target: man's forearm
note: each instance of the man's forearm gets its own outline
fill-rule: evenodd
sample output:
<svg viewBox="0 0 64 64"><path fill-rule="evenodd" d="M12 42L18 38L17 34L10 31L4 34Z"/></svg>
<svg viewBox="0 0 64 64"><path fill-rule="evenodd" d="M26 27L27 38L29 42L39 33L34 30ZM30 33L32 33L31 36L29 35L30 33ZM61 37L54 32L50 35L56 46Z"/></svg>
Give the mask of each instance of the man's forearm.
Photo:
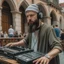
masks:
<svg viewBox="0 0 64 64"><path fill-rule="evenodd" d="M50 62L52 58L53 58L61 51L58 49L54 49L52 50L44 56L39 58L39 59L34 60L33 63L36 64L49 64L49 62Z"/></svg>
<svg viewBox="0 0 64 64"><path fill-rule="evenodd" d="M52 49L47 55L51 56L50 57L50 60L55 57L59 52L60 54L60 50L58 49Z"/></svg>
<svg viewBox="0 0 64 64"><path fill-rule="evenodd" d="M24 40L24 39L16 43L17 46L24 46L25 45Z"/></svg>

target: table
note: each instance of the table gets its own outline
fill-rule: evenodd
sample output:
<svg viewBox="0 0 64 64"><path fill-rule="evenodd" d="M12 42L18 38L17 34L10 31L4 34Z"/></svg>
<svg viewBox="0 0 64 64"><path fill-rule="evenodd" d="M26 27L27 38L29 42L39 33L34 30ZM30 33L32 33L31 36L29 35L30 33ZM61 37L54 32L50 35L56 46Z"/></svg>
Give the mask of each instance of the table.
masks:
<svg viewBox="0 0 64 64"><path fill-rule="evenodd" d="M16 61L16 60L8 58L2 55L0 55L0 64L21 64Z"/></svg>

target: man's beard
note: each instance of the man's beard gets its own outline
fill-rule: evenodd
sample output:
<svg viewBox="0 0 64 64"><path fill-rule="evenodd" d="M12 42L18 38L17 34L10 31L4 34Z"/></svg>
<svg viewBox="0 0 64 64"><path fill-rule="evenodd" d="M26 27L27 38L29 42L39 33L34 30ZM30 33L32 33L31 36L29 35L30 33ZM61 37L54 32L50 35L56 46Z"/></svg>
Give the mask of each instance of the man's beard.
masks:
<svg viewBox="0 0 64 64"><path fill-rule="evenodd" d="M29 32L33 32L38 28L39 24L39 20L35 20L35 22L29 24L28 22L29 28ZM31 21L31 20L30 19L30 21Z"/></svg>

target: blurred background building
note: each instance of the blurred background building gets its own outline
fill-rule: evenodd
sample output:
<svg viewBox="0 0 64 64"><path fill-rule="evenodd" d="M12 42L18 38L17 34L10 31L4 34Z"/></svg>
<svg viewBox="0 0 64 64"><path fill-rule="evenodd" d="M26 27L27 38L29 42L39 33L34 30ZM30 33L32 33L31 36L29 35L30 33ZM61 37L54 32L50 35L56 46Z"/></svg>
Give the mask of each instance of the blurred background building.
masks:
<svg viewBox="0 0 64 64"><path fill-rule="evenodd" d="M57 24L58 24L60 29L64 29L64 18L63 11L64 9L63 8L64 6L61 7L59 4L59 0L0 0L0 31L1 29L4 33L6 31L7 33L10 26L11 24L15 30L19 32L17 33L23 33L27 32L27 28L28 30L27 26L28 27L26 22L25 11L26 7L33 3L37 4L38 5L40 10L43 14L43 16L42 20L46 23L53 26Z"/></svg>
<svg viewBox="0 0 64 64"><path fill-rule="evenodd" d="M64 18L64 3L60 3L60 7L63 8L61 10L63 17ZM63 18L63 22L64 20Z"/></svg>

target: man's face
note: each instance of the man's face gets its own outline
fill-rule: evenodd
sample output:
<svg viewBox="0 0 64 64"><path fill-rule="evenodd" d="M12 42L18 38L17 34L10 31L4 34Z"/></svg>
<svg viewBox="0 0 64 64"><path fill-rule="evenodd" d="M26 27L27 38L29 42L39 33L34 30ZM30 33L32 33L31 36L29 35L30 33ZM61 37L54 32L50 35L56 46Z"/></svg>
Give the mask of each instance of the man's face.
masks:
<svg viewBox="0 0 64 64"><path fill-rule="evenodd" d="M26 11L26 15L28 26L29 24L29 31L32 32L36 30L39 24L39 20L37 18L37 13L32 11L28 11L27 13Z"/></svg>
<svg viewBox="0 0 64 64"><path fill-rule="evenodd" d="M37 13L32 11L28 11L27 13L26 11L26 16L28 25L31 25L37 22Z"/></svg>

